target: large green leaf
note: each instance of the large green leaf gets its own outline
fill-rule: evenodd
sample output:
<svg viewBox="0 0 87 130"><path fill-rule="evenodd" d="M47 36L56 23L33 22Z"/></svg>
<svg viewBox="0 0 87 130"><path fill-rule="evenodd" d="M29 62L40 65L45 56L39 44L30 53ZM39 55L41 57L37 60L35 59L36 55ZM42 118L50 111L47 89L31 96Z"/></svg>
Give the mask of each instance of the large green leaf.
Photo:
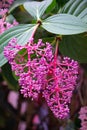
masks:
<svg viewBox="0 0 87 130"><path fill-rule="evenodd" d="M52 2L54 0L45 0L41 2L32 1L28 2L26 2L23 4L25 9L31 14L31 17L32 15L35 19L39 20L44 13L48 7Z"/></svg>
<svg viewBox="0 0 87 130"><path fill-rule="evenodd" d="M83 22L84 20L87 24L87 0L71 0L68 2L67 3L63 8L61 12L62 13L66 13L71 14L77 16L82 19L83 19Z"/></svg>
<svg viewBox="0 0 87 130"><path fill-rule="evenodd" d="M8 63L6 64L2 67L2 74L4 78L8 84L8 87L13 90L18 90L19 88L17 80L15 80L15 78L13 76L10 65Z"/></svg>
<svg viewBox="0 0 87 130"><path fill-rule="evenodd" d="M49 17L42 22L42 27L48 31L52 33L57 34L66 35L77 34L87 31L87 24L84 22L79 18L75 16L68 14L56 14L58 15L54 15L50 17Z"/></svg>
<svg viewBox="0 0 87 130"><path fill-rule="evenodd" d="M5 31L1 36L0 34L0 67L6 63L7 61L3 54L3 50L4 46L6 46L8 44L9 40L13 38L14 37L16 37L18 40L18 44L22 45L26 44L29 39L31 36L33 32L35 27L36 27L35 24L25 24L23 25L19 25L9 29L10 30Z"/></svg>
<svg viewBox="0 0 87 130"><path fill-rule="evenodd" d="M68 56L80 62L81 63L87 63L87 35L83 33L83 34L76 35L64 36L63 37L63 38L60 44L59 43L59 48L61 53L66 56Z"/></svg>
<svg viewBox="0 0 87 130"><path fill-rule="evenodd" d="M9 11L9 13L15 9L17 7L24 4L26 1L30 1L28 0L15 0L14 2L9 9L8 13Z"/></svg>

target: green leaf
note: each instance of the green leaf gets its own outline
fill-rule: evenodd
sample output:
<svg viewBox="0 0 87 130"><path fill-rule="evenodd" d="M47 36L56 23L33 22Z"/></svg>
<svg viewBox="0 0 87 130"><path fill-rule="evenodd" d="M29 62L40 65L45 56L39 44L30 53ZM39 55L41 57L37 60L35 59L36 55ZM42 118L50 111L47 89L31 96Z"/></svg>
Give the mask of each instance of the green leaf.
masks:
<svg viewBox="0 0 87 130"><path fill-rule="evenodd" d="M22 7L24 6L20 6L20 8L15 10L13 13L14 16L16 20L17 21L21 24L33 23L32 21L33 19L31 15ZM37 22L35 21L34 21L35 24Z"/></svg>
<svg viewBox="0 0 87 130"><path fill-rule="evenodd" d="M45 43L48 42L52 44L54 44L52 43L56 40L55 39L54 37L46 37L41 40Z"/></svg>
<svg viewBox="0 0 87 130"><path fill-rule="evenodd" d="M87 31L87 24L84 22L79 18L75 16L68 14L56 14L58 15L54 15L50 17L49 17L42 22L42 27L48 31L52 33L57 34L66 35L77 34Z"/></svg>
<svg viewBox="0 0 87 130"><path fill-rule="evenodd" d="M68 56L75 60L79 61L81 63L87 63L87 35L83 33L83 34L76 35L64 36L63 37L63 38L60 44L59 43L59 48L61 53L66 56Z"/></svg>
<svg viewBox="0 0 87 130"><path fill-rule="evenodd" d="M69 0L62 0L64 1L60 0L56 0L57 3L60 8L64 6Z"/></svg>
<svg viewBox="0 0 87 130"><path fill-rule="evenodd" d="M13 23L13 22L15 19L15 17L11 14L6 17L6 22Z"/></svg>
<svg viewBox="0 0 87 130"><path fill-rule="evenodd" d="M71 14L77 16L82 19L83 19L83 22L84 20L87 24L87 0L71 0L68 2L67 3L63 8L61 12L62 13L66 13Z"/></svg>
<svg viewBox="0 0 87 130"><path fill-rule="evenodd" d="M6 30L1 36L0 34L0 67L6 63L7 61L3 54L3 50L4 48L13 37L16 37L18 40L18 44L22 45L26 44L29 39L31 36L33 32L35 27L36 27L35 24L25 24L23 25L19 25L9 29L10 30Z"/></svg>
<svg viewBox="0 0 87 130"><path fill-rule="evenodd" d="M46 9L46 13L50 13L55 7L57 3L56 4L56 0L53 0L49 7Z"/></svg>
<svg viewBox="0 0 87 130"><path fill-rule="evenodd" d="M12 90L18 90L19 88L17 80L14 79L11 69L10 65L8 63L6 64L2 67L2 74L4 78L8 84L8 88L10 88Z"/></svg>
<svg viewBox="0 0 87 130"><path fill-rule="evenodd" d="M39 20L44 13L48 7L52 2L54 0L45 0L41 2L32 1L30 2L26 2L23 4L25 9L31 14L31 16L35 17L33 18Z"/></svg>
<svg viewBox="0 0 87 130"><path fill-rule="evenodd" d="M10 13L17 7L24 4L26 1L29 1L27 0L15 0L13 4L11 6L8 12L9 13Z"/></svg>
<svg viewBox="0 0 87 130"><path fill-rule="evenodd" d="M72 5L74 2L75 4L75 0L69 0L65 5L61 11L61 13L68 13L68 11ZM78 1L79 0L77 0L77 1ZM72 14L72 13L71 12L71 14Z"/></svg>

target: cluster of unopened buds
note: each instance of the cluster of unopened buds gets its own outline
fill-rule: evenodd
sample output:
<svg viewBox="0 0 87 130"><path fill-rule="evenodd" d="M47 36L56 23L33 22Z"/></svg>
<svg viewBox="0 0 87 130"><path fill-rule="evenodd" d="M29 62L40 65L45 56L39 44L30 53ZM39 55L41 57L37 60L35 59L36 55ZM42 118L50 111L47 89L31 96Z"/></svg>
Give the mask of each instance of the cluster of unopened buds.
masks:
<svg viewBox="0 0 87 130"><path fill-rule="evenodd" d="M48 105L56 117L61 119L66 118L69 113L69 110L68 105L69 105L72 94L72 92L75 88L77 80L78 72L78 65L77 61L71 60L70 58L66 57L62 58L58 58L58 56L53 53L53 50L51 44L47 42L45 43L43 43L41 39L36 43L34 43L34 39L30 39L26 45L24 46L18 45L17 43L17 39L15 38L14 37L4 49L4 54L7 59L11 65L12 69L12 71L15 71L16 76L17 76L20 78L18 79L19 83L20 87L21 86L20 90L24 97L29 97L29 98L37 100L39 97L40 92L47 102Z"/></svg>
<svg viewBox="0 0 87 130"><path fill-rule="evenodd" d="M81 126L80 130L86 130L87 128L87 106L82 106L84 107L81 107L79 114L79 118L81 121Z"/></svg>

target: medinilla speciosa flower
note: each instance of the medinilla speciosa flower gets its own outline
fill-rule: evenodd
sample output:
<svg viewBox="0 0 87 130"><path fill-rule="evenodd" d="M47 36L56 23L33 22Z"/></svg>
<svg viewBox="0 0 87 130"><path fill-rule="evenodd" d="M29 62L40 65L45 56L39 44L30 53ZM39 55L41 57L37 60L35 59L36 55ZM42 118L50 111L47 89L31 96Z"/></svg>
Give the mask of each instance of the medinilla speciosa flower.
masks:
<svg viewBox="0 0 87 130"><path fill-rule="evenodd" d="M19 78L19 85L21 86L20 90L24 97L29 97L33 99L37 99L39 98L39 94L42 93L42 95L45 99L52 112L53 112L56 117L62 119L67 117L69 113L69 110L68 105L69 105L72 94L72 92L76 86L77 79L78 73L78 62L70 59L71 58L58 56L58 44L56 44L55 55L53 49L53 48L50 43L47 42L45 43L44 44L40 38L37 43L34 43L34 39L31 38L27 43L26 45L22 46L17 44L17 39L15 38L14 37L4 49L4 54L7 59L11 65L12 69Z"/></svg>
<svg viewBox="0 0 87 130"><path fill-rule="evenodd" d="M82 106L79 113L79 118L81 121L81 126L80 130L86 130L87 128L87 106Z"/></svg>
<svg viewBox="0 0 87 130"><path fill-rule="evenodd" d="M2 17L0 20L0 34L1 34L10 28L14 26L18 25L18 23L15 19L13 22L13 23L6 22Z"/></svg>
<svg viewBox="0 0 87 130"><path fill-rule="evenodd" d="M43 40L39 40L37 44L35 43L33 43L33 39L29 40L29 41L25 46L21 46L17 44L17 39L13 38L9 43L7 47L5 47L4 52L4 54L7 58L12 67L12 70L16 72L15 73L18 77L19 75L19 83L21 87L21 92L24 96L25 97L31 97L33 99L37 99L39 94L45 83L45 78L47 74L48 69L48 65L51 60L53 57L52 50L52 46L48 43L45 44L41 41ZM23 54L20 53L23 52Z"/></svg>
<svg viewBox="0 0 87 130"><path fill-rule="evenodd" d="M3 8L1 9L5 8L9 8L12 4L14 1L15 0L0 0L0 8Z"/></svg>
<svg viewBox="0 0 87 130"><path fill-rule="evenodd" d="M9 9L0 9L0 34L1 34L10 28L14 26L18 25L18 22L14 19L12 23L11 23L7 21L6 22L6 18L8 10Z"/></svg>
<svg viewBox="0 0 87 130"><path fill-rule="evenodd" d="M76 83L78 72L78 65L76 61L69 59L71 58L65 57L63 59L59 60L57 58L56 63L54 59L53 60L50 65L49 71L48 72L46 86L44 92L43 90L43 94L45 98L47 101L48 105L53 112L55 116L61 118L65 118L69 112L69 110L68 105L69 105L72 94L72 92L74 89L76 85Z"/></svg>
<svg viewBox="0 0 87 130"><path fill-rule="evenodd" d="M8 11L8 9L1 9L0 7L0 17L4 16L4 14L5 16Z"/></svg>

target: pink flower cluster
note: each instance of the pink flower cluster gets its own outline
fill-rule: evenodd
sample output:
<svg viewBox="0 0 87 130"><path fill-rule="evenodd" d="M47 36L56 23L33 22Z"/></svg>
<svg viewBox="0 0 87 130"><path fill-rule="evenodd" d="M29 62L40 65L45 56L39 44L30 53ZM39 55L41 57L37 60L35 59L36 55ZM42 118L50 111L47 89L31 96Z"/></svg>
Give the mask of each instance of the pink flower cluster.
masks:
<svg viewBox="0 0 87 130"><path fill-rule="evenodd" d="M43 43L41 39L39 40L37 44L35 43L34 43L33 39L29 40L29 41L25 46L21 46L17 44L17 39L13 38L9 43L4 49L4 54L11 65L12 67L12 69L19 78L19 80L18 80L21 87L21 92L24 96L25 97L29 97L33 99L38 99L40 93L42 93L42 95L45 99L47 102L47 103L51 110L57 118L66 118L69 112L69 110L68 105L69 105L72 94L72 92L74 89L76 85L76 82L78 74L78 64L76 61L69 59L71 58L66 57L58 59L58 56L55 60L55 57L53 53L52 46L47 42L48 43Z"/></svg>
<svg viewBox="0 0 87 130"><path fill-rule="evenodd" d="M59 60L57 59L56 63L54 60L52 61L48 72L46 87L44 91L43 90L43 94L50 108L53 112L56 117L62 118L67 116L67 113L69 113L69 110L68 105L69 105L72 94L73 89L74 90L76 83L78 72L78 65L76 61L69 59L71 58L65 57L63 59Z"/></svg>
<svg viewBox="0 0 87 130"><path fill-rule="evenodd" d="M6 22L2 17L0 20L0 34L1 34L7 30L8 29L14 26L18 25L18 23L15 19L12 24L8 22Z"/></svg>
<svg viewBox="0 0 87 130"><path fill-rule="evenodd" d="M19 75L19 83L22 87L21 88L21 92L24 96L25 97L30 97L34 99L37 99L40 92L42 88L42 85L44 88L46 73L47 73L48 61L49 63L53 56L52 57L52 52L51 45L48 43L44 44L43 42L42 44L42 40L39 40L37 44L33 44L33 40L29 41L29 43L24 46L19 46L17 43L16 39L14 37L9 43L7 47L5 47L4 52L4 54L7 58L12 67L12 70L16 72L15 73L18 77ZM18 51L19 51L22 50L24 51L24 54L22 55L18 54L17 56Z"/></svg>
<svg viewBox="0 0 87 130"><path fill-rule="evenodd" d="M9 8L12 4L14 0L0 0L0 8L3 8L1 9L5 8Z"/></svg>
<svg viewBox="0 0 87 130"><path fill-rule="evenodd" d="M8 9L0 9L0 16L4 17L3 16L8 12Z"/></svg>
<svg viewBox="0 0 87 130"><path fill-rule="evenodd" d="M6 21L6 15L8 11L8 9L11 5L14 0L0 0L0 34L1 34L6 30L16 25L18 25L18 23L15 19L13 22L14 23L10 23Z"/></svg>
<svg viewBox="0 0 87 130"><path fill-rule="evenodd" d="M87 130L87 106L82 106L84 107L81 107L79 114L79 118L81 121L81 126L80 130Z"/></svg>

